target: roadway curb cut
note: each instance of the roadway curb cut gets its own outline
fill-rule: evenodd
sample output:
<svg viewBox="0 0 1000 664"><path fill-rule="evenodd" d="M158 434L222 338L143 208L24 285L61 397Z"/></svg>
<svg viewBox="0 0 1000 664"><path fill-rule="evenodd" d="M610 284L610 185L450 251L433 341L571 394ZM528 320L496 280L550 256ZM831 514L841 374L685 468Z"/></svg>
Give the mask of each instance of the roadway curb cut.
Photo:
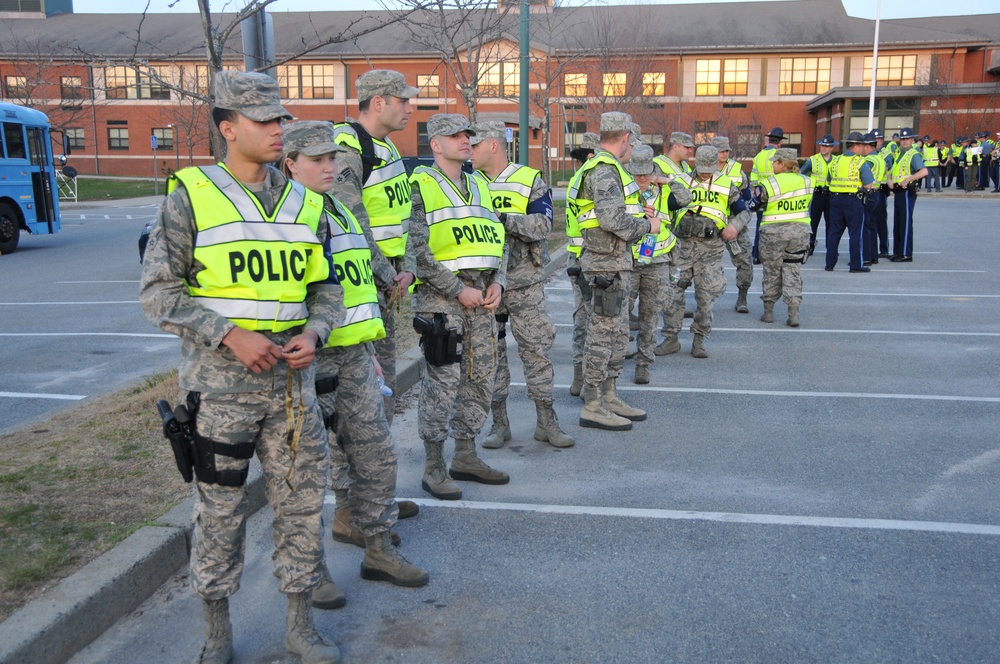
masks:
<svg viewBox="0 0 1000 664"><path fill-rule="evenodd" d="M0 625L0 662L63 663L96 639L119 619L136 609L189 560L194 502L193 495L156 520L155 524L142 527L119 544L59 583L40 597L21 608ZM415 346L403 354L397 368L396 393L403 394L419 381L422 374L423 358L419 347ZM247 484L249 517L266 504L263 479L258 462L253 459ZM560 247L543 270L546 280L563 266L567 253L565 247Z"/></svg>

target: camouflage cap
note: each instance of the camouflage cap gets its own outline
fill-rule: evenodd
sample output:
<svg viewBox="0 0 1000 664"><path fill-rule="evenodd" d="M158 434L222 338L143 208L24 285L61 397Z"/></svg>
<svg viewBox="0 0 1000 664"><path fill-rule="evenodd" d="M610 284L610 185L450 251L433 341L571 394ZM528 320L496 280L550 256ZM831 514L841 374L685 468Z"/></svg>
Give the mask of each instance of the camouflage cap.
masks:
<svg viewBox="0 0 1000 664"><path fill-rule="evenodd" d="M723 136L715 136L711 142L711 146L716 148L719 152L726 151L731 151L730 143L728 138Z"/></svg>
<svg viewBox="0 0 1000 664"><path fill-rule="evenodd" d="M489 138L496 139L502 142L506 142L506 126L504 122L500 121L481 121L474 124L472 128L475 133L470 140L471 145L475 145Z"/></svg>
<svg viewBox="0 0 1000 664"><path fill-rule="evenodd" d="M221 71L216 74L214 82L216 108L236 111L250 119L259 122L268 122L278 118L292 119L292 115L281 105L278 84L276 80L262 73L231 71Z"/></svg>
<svg viewBox="0 0 1000 664"><path fill-rule="evenodd" d="M427 125L428 138L432 138L436 136L453 136L462 132L467 132L470 137L476 135L476 131L472 129L466 116L458 114L436 114L428 118Z"/></svg>
<svg viewBox="0 0 1000 664"><path fill-rule="evenodd" d="M680 131L676 131L671 133L669 141L669 145L675 145L675 144L690 148L694 148L695 146L691 135Z"/></svg>
<svg viewBox="0 0 1000 664"><path fill-rule="evenodd" d="M695 171L700 174L713 173L718 170L718 149L709 145L704 145L697 148L695 156Z"/></svg>
<svg viewBox="0 0 1000 664"><path fill-rule="evenodd" d="M630 161L627 165L627 171L633 175L650 175L653 171L654 165L653 161L654 155L653 149L649 146L645 144L639 143L633 148Z"/></svg>
<svg viewBox="0 0 1000 664"><path fill-rule="evenodd" d="M598 134L593 132L585 132L582 137L580 147L586 149L594 151L598 150L600 146L600 138Z"/></svg>
<svg viewBox="0 0 1000 664"><path fill-rule="evenodd" d="M632 120L629 114L622 112L606 112L601 115L600 128L600 132L631 132Z"/></svg>
<svg viewBox="0 0 1000 664"><path fill-rule="evenodd" d="M284 126L282 135L285 155L295 152L308 156L317 156L337 152L343 152L347 149L334 142L334 128L331 122L325 121L297 121Z"/></svg>
<svg viewBox="0 0 1000 664"><path fill-rule="evenodd" d="M633 147L641 143L641 126L633 122L632 122L630 126L630 136Z"/></svg>
<svg viewBox="0 0 1000 664"><path fill-rule="evenodd" d="M358 77L355 86L359 102L367 101L376 96L387 97L391 96L403 99L410 99L418 94L419 88L408 85L403 74L392 70L371 70Z"/></svg>
<svg viewBox="0 0 1000 664"><path fill-rule="evenodd" d="M770 161L783 161L788 160L793 161L797 161L797 151L792 148L778 148L774 151L775 155L771 156Z"/></svg>

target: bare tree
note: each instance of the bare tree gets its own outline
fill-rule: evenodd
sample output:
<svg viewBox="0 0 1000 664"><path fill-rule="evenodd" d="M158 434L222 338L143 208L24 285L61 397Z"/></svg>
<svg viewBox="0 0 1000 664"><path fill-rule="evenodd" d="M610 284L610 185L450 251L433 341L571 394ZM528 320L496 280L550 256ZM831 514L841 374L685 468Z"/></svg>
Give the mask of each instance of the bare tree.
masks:
<svg viewBox="0 0 1000 664"><path fill-rule="evenodd" d="M927 105L932 119L931 126L921 128L921 132L935 134L942 133L952 141L959 135L969 135L978 131L984 127L994 126L1000 119L1000 113L997 109L1000 98L1000 79L978 84L958 83L959 76L954 70L954 58L937 58L936 66L922 72L922 79L927 81L920 94L921 98L927 100ZM969 112L976 107L981 109L977 112Z"/></svg>

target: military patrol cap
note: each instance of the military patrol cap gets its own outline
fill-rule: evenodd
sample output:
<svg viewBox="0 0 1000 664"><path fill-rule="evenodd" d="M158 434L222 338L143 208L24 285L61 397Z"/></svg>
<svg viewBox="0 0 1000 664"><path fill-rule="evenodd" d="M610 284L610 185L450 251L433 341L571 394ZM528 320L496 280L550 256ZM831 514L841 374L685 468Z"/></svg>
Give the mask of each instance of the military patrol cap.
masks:
<svg viewBox="0 0 1000 664"><path fill-rule="evenodd" d="M854 144L863 143L865 137L860 132L854 131L849 134L845 142L849 144Z"/></svg>
<svg viewBox="0 0 1000 664"><path fill-rule="evenodd" d="M641 144L641 125L632 122L630 128L630 135L633 146Z"/></svg>
<svg viewBox="0 0 1000 664"><path fill-rule="evenodd" d="M654 155L653 150L650 146L640 143L633 148L631 158L627 166L627 171L633 175L650 175L653 171L654 165L653 161Z"/></svg>
<svg viewBox="0 0 1000 664"><path fill-rule="evenodd" d="M427 128L428 138L432 138L436 136L453 136L462 132L467 132L470 136L475 136L476 132L471 127L466 116L458 114L435 114L430 117L427 122Z"/></svg>
<svg viewBox="0 0 1000 664"><path fill-rule="evenodd" d="M231 71L226 70L216 73L214 84L215 90L215 107L238 112L248 118L258 122L268 122L278 118L290 119L293 117L281 104L278 84L276 80L262 73Z"/></svg>
<svg viewBox="0 0 1000 664"><path fill-rule="evenodd" d="M474 133L470 140L471 145L475 145L490 137L506 143L506 126L504 122L500 121L483 121L477 122L472 126Z"/></svg>
<svg viewBox="0 0 1000 664"><path fill-rule="evenodd" d="M784 139L784 133L781 127L774 127L766 136L771 138Z"/></svg>
<svg viewBox="0 0 1000 664"><path fill-rule="evenodd" d="M621 112L606 112L601 115L600 128L600 132L631 132L632 119L629 114Z"/></svg>
<svg viewBox="0 0 1000 664"><path fill-rule="evenodd" d="M337 152L345 152L346 149L334 141L334 129L332 123L325 121L297 121L284 126L282 136L285 154L296 152L308 156L317 156Z"/></svg>
<svg viewBox="0 0 1000 664"><path fill-rule="evenodd" d="M598 134L593 132L585 132L582 137L580 147L586 150L597 151L600 146L600 138Z"/></svg>
<svg viewBox="0 0 1000 664"><path fill-rule="evenodd" d="M839 141L836 140L833 135L828 133L821 138L817 143L819 145L825 147L833 147L838 145Z"/></svg>
<svg viewBox="0 0 1000 664"><path fill-rule="evenodd" d="M695 147L691 135L680 131L676 131L671 133L669 141L670 146L676 144L691 148Z"/></svg>
<svg viewBox="0 0 1000 664"><path fill-rule="evenodd" d="M716 148L719 152L726 151L731 151L730 143L728 138L723 136L715 136L711 142L711 146Z"/></svg>
<svg viewBox="0 0 1000 664"><path fill-rule="evenodd" d="M704 145L697 148L695 156L695 171L700 174L713 173L718 170L718 149L709 145Z"/></svg>
<svg viewBox="0 0 1000 664"><path fill-rule="evenodd" d="M782 161L786 160L797 161L797 151L793 148L777 148L774 155L770 159L770 161Z"/></svg>
<svg viewBox="0 0 1000 664"><path fill-rule="evenodd" d="M901 129L899 133L899 137L902 141L902 139L914 139L918 138L918 137L912 128L907 127Z"/></svg>
<svg viewBox="0 0 1000 664"><path fill-rule="evenodd" d="M387 97L391 96L403 99L409 99L416 96L419 92L419 88L408 85L403 74L392 70L371 70L358 77L355 85L359 103L368 100L376 96Z"/></svg>
<svg viewBox="0 0 1000 664"><path fill-rule="evenodd" d="M874 145L878 142L874 132L870 132L863 135L862 139L862 143L869 145Z"/></svg>

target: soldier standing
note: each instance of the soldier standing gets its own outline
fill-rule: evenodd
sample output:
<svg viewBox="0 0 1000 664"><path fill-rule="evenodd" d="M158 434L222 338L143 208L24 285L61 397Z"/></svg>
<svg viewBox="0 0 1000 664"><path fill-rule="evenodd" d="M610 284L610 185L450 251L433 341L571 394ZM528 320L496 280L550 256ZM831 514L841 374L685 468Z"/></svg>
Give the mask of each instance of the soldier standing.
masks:
<svg viewBox="0 0 1000 664"><path fill-rule="evenodd" d="M414 293L415 324L421 332L421 341L427 362L419 399L418 430L424 443L426 459L422 488L438 499L459 500L463 492L453 480L464 480L496 485L509 483L509 474L490 467L477 456L475 440L485 422L492 394L497 348L495 315L505 286L508 257L504 227L493 211L490 192L483 178L462 172L462 166L470 156L469 138L475 133L464 116L453 114L435 114L428 119L427 130L435 162L434 167L418 166L410 178L413 206L407 252L415 256L417 284ZM455 455L446 474L443 449L450 430L455 442Z"/></svg>
<svg viewBox="0 0 1000 664"><path fill-rule="evenodd" d="M318 352L316 363L316 385L318 399L331 442L347 459L354 482L350 492L347 527L360 533L365 552L361 567L361 578L389 581L397 585L415 587L427 585L428 574L408 561L396 551L390 540L390 531L396 520L395 490L397 462L370 346L385 334L378 307L378 293L371 272L372 242L350 211L327 192L336 175L335 154L346 150L335 142L333 124L321 121L303 121L286 125L283 135L285 156L284 167L293 179L315 192L323 194L326 213L331 220L331 250L337 277L344 289L345 324L332 332L325 347ZM333 608L344 601L324 565L321 571L325 579L313 594L313 604L319 608Z"/></svg>
<svg viewBox="0 0 1000 664"><path fill-rule="evenodd" d="M233 652L228 598L238 590L243 564L246 511L245 482L251 456L259 456L273 510L274 570L288 599L286 649L310 663L340 662L338 649L316 633L310 613L310 594L319 583L322 562L321 511L326 484L327 446L315 393L314 352L325 343L332 329L344 320L343 294L330 267L328 225L321 196L291 182L269 165L281 156L281 120L291 116L280 104L277 82L263 74L224 71L216 74L213 119L228 146L224 165L183 169L169 179L170 192L153 225L144 260L140 298L146 316L159 327L182 337L182 354L178 380L196 411L196 508L191 550L191 580L195 593L203 600L208 633L197 662L229 662Z"/></svg>
<svg viewBox="0 0 1000 664"><path fill-rule="evenodd" d="M684 314L685 290L694 282L697 307L690 327L694 337L690 354L697 358L708 358L703 340L710 334L715 300L725 291L726 283L721 262L725 241L735 240L740 230L748 225L750 215L741 196L738 185L729 177L718 172L718 157L716 147L702 146L697 149L695 160L696 177L684 176L682 180L691 192L693 199L675 225L674 232L679 239L671 257L676 270L680 272L679 278L668 293L667 314L667 330L664 340L657 349L657 354L672 354L681 350L677 336L682 326Z"/></svg>
<svg viewBox="0 0 1000 664"><path fill-rule="evenodd" d="M476 134L470 139L472 165L486 181L492 195L493 208L503 221L509 253L506 288L496 315L499 330L498 342L504 340L508 319L522 360L528 396L535 403L537 416L534 437L555 447L572 447L575 440L560 429L553 405L554 370L548 354L555 340L555 328L546 312L543 270L549 259L547 240L552 224L552 205L548 187L537 170L509 162L507 155L506 127L503 122L491 121L472 126ZM482 441L485 448L501 448L511 436L506 406L510 382L506 343L498 343L497 370L491 403L493 422L491 433Z"/></svg>
<svg viewBox="0 0 1000 664"><path fill-rule="evenodd" d="M631 248L645 233L659 233L660 223L654 209L641 206L638 187L622 165L630 156L634 139L631 134L632 119L627 113L612 112L602 114L600 149L583 167L567 191L567 206L573 209L583 236L583 249L580 257L582 270L592 293L592 308L585 349L583 398L585 403L580 416L580 426L619 431L631 429L633 422L646 419L646 412L626 404L616 392L616 381L623 367L628 336L628 314L624 301L628 293L633 260Z"/></svg>
<svg viewBox="0 0 1000 664"><path fill-rule="evenodd" d="M579 259L583 242L582 233L577 222L577 216L573 205L567 200L566 213L566 232L568 240L567 247L567 272L574 295L573 330L573 339L572 343L574 376L570 388L570 395L580 396L583 385L583 360L591 300L590 290L583 275ZM591 132L585 132L582 138L580 146L572 151L573 158L579 162L581 167L592 157L599 148L600 138L598 134ZM569 187L578 187L583 171L579 167L570 181Z"/></svg>
<svg viewBox="0 0 1000 664"><path fill-rule="evenodd" d="M668 144L668 149L664 154L654 158L654 163L664 177L669 178L674 175L691 172L691 168L687 161L693 156L695 147L691 135L680 131L671 132Z"/></svg>
<svg viewBox="0 0 1000 664"><path fill-rule="evenodd" d="M809 211L811 231L809 245L809 256L814 254L818 229L821 218L825 219L825 231L828 231L830 223L830 213L829 209L830 195L828 178L829 172L829 165L832 159L833 148L840 144L831 134L826 134L821 140L817 142L820 152L811 156L801 167L800 174L810 176L814 189Z"/></svg>
<svg viewBox="0 0 1000 664"><path fill-rule="evenodd" d="M733 266L737 269L736 282L738 289L738 297L734 309L739 313L749 313L747 294L753 280L752 247L748 231L745 227L739 234L735 242L726 242L725 245ZM746 198L749 180L743 172L740 163L730 158L731 150L729 139L723 136L715 136L710 144L717 149L719 153L718 170L732 179L738 186L742 195Z"/></svg>
<svg viewBox="0 0 1000 664"><path fill-rule="evenodd" d="M765 136L766 140L764 147L753 157L751 172L749 178L751 187L756 187L761 179L768 177L773 174L771 158L774 150L780 147L784 139L784 134L781 127L775 127ZM759 247L760 227L762 212L758 210L757 217L757 224L753 246L753 259L755 263L759 263Z"/></svg>
<svg viewBox="0 0 1000 664"><path fill-rule="evenodd" d="M811 180L797 172L798 164L796 150L789 148L777 148L772 157L774 175L760 181L749 206L751 210L763 209L760 250L763 273L762 283L764 310L761 322L774 323L773 311L775 303L780 296L788 307L787 326L799 327L799 311L802 300L802 288L801 267L808 257L810 232L810 200L814 194Z"/></svg>

